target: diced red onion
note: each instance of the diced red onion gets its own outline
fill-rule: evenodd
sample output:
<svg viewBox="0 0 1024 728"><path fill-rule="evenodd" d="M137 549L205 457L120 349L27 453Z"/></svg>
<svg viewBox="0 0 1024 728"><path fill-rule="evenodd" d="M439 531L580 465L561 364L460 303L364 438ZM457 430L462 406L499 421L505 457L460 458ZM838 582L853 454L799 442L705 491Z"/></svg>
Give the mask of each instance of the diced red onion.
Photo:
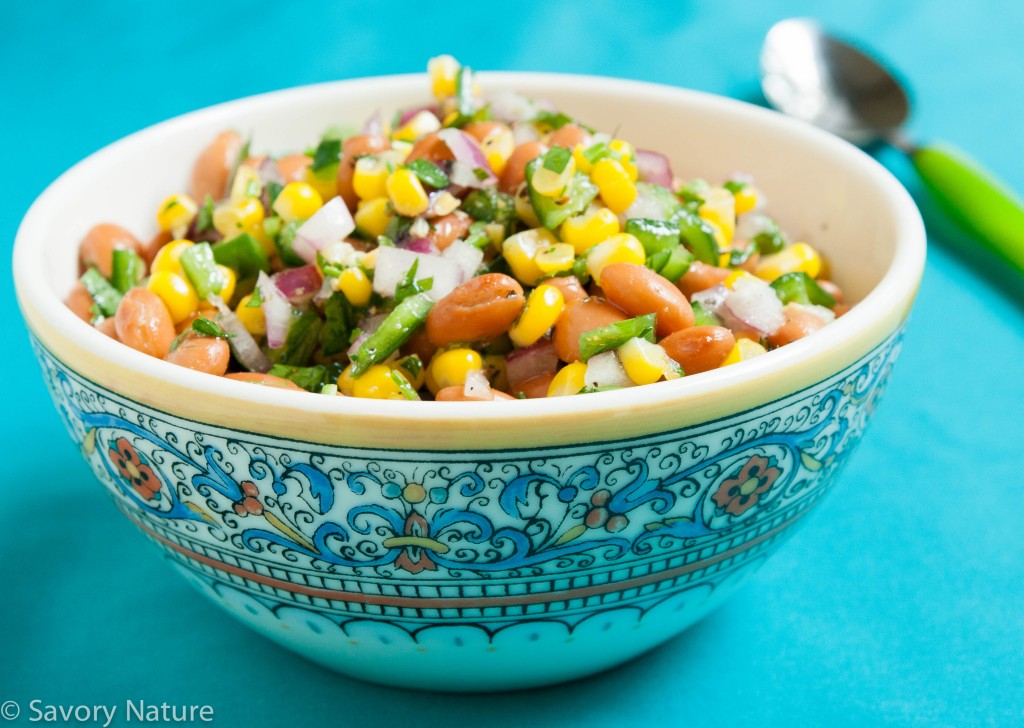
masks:
<svg viewBox="0 0 1024 728"><path fill-rule="evenodd" d="M288 268L276 273L272 277L275 285L285 298L293 305L302 305L309 302L312 298L321 288L323 281L321 274L316 265L309 265L296 268Z"/></svg>
<svg viewBox="0 0 1024 728"><path fill-rule="evenodd" d="M429 112L440 119L436 106L428 104L407 109L401 112L399 119L399 126L404 125L421 112Z"/></svg>
<svg viewBox="0 0 1024 728"><path fill-rule="evenodd" d="M457 264L438 255L429 255L395 247L383 247L378 249L375 266L373 290L382 296L393 297L397 286L404 278L415 261L419 261L416 274L416 279L433 278L432 287L426 294L433 300L440 300L462 282L462 274Z"/></svg>
<svg viewBox="0 0 1024 728"><path fill-rule="evenodd" d="M668 157L658 152L638 149L636 153L636 159L638 175L641 180L671 188L673 179L673 175Z"/></svg>
<svg viewBox="0 0 1024 728"><path fill-rule="evenodd" d="M336 196L323 205L317 212L298 228L293 243L293 251L308 263L315 263L319 252L332 243L343 240L356 229L354 220L344 201Z"/></svg>
<svg viewBox="0 0 1024 728"><path fill-rule="evenodd" d="M445 144L454 156L450 178L453 184L463 187L480 187L495 184L497 180L483 152L474 138L460 129L446 128L438 131L438 136ZM484 170L478 178L477 170Z"/></svg>
<svg viewBox="0 0 1024 728"><path fill-rule="evenodd" d="M740 279L735 282L735 287L725 300L724 309L745 326L766 335L774 334L785 322L782 304L774 290L765 283Z"/></svg>
<svg viewBox="0 0 1024 728"><path fill-rule="evenodd" d="M352 342L347 352L350 357L358 351L364 341L377 330L385 319L387 314L375 314L360 321L357 326L361 332Z"/></svg>
<svg viewBox="0 0 1024 728"><path fill-rule="evenodd" d="M603 352L592 357L588 361L584 379L587 386L591 387L610 386L626 387L634 385L626 372L616 352L612 350Z"/></svg>
<svg viewBox="0 0 1024 728"><path fill-rule="evenodd" d="M383 135L383 124L381 111L378 109L371 115L365 121L362 128L362 134L372 136L379 137Z"/></svg>
<svg viewBox="0 0 1024 728"><path fill-rule="evenodd" d="M228 343L236 358L247 370L257 372L267 372L271 367L271 363L255 340L238 317L223 301L219 296L212 296L208 299L219 309L218 321L223 330L230 336Z"/></svg>
<svg viewBox="0 0 1024 728"><path fill-rule="evenodd" d="M710 288L693 293L690 298L691 302L695 302L699 303L706 309L714 313L718 313L724 303L730 292L724 285L720 284Z"/></svg>
<svg viewBox="0 0 1024 728"><path fill-rule="evenodd" d="M461 282L467 281L475 276L483 260L484 254L482 250L470 244L457 240L449 245L440 256L455 263L461 272Z"/></svg>
<svg viewBox="0 0 1024 728"><path fill-rule="evenodd" d="M476 399L493 399L493 394L488 380L481 370L477 369L468 370L464 386L464 397Z"/></svg>
<svg viewBox="0 0 1024 728"><path fill-rule="evenodd" d="M553 343L545 339L528 347L514 350L506 355L506 371L510 388L514 389L524 382L536 376L555 371L557 367L559 359Z"/></svg>
<svg viewBox="0 0 1024 728"><path fill-rule="evenodd" d="M405 240L398 245L399 248L422 254L435 254L439 251L429 238L411 237Z"/></svg>
<svg viewBox="0 0 1024 728"><path fill-rule="evenodd" d="M285 343L292 318L292 307L288 300L278 288L274 281L265 272L260 272L257 282L257 286L262 300L261 308L265 317L267 332L267 345L273 349L280 348Z"/></svg>
<svg viewBox="0 0 1024 728"><path fill-rule="evenodd" d="M284 181L276 162L269 156L265 157L257 169L257 173L259 177L264 184L271 182L282 185Z"/></svg>

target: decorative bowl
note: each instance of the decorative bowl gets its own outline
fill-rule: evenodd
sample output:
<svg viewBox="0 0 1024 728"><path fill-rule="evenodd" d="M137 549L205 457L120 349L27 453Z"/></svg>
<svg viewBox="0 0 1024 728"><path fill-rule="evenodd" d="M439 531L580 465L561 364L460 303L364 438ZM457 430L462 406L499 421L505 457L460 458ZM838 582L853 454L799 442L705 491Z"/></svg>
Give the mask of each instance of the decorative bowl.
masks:
<svg viewBox="0 0 1024 728"><path fill-rule="evenodd" d="M924 231L914 204L892 175L854 147L798 122L734 101L664 86L600 78L492 72L479 77L483 89L513 89L545 99L601 128L617 128L636 145L669 151L679 175L721 179L738 170L753 174L783 227L824 251L854 308L825 330L754 360L678 381L580 397L489 403L398 402L321 397L210 377L148 357L105 337L76 318L60 301L76 277L76 244L91 225L108 219L148 235L159 199L184 185L196 153L224 127L251 131L258 150L300 149L326 127L418 101L428 84L423 76L386 77L305 87L222 104L145 129L87 158L50 185L25 216L14 247L17 295L48 387L69 432L117 506L198 590L253 629L320 664L361 679L423 689L474 691L538 686L588 675L628 660L676 635L727 597L773 552L828 491L862 434L889 377L924 264Z"/></svg>

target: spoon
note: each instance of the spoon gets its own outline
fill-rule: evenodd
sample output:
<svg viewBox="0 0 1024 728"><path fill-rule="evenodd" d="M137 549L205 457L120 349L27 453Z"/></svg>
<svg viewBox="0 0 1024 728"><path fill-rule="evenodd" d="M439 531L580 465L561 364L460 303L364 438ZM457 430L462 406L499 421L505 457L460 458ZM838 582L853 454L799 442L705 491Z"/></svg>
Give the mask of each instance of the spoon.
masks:
<svg viewBox="0 0 1024 728"><path fill-rule="evenodd" d="M883 65L851 45L826 34L813 20L794 18L781 21L770 28L761 51L762 90L769 104L783 113L805 120L862 147L882 140L905 153L934 199L963 229L1005 259L1019 272L1024 274L1024 202L1015 193L966 154L946 144L914 145L900 131L910 112L910 104L903 86Z"/></svg>

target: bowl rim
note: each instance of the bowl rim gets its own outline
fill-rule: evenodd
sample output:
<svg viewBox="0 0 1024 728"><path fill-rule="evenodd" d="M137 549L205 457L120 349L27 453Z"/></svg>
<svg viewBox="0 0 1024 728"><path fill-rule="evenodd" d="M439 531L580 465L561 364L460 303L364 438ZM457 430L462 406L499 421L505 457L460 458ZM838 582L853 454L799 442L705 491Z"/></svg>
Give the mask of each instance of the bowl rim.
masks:
<svg viewBox="0 0 1024 728"><path fill-rule="evenodd" d="M919 212L910 195L889 171L861 150L828 133L774 111L728 97L656 83L591 75L533 72L487 71L477 74L481 85L493 90L522 88L560 90L650 99L651 95L673 97L691 106L720 111L791 134L799 133L806 143L858 169L883 189L896 223L895 248L891 262L878 284L845 315L817 333L749 361L689 378L581 397L499 401L485 407L475 402L425 402L356 399L351 397L324 397L212 377L150 357L109 338L77 319L47 282L43 252L48 212L64 189L77 184L109 156L138 144L223 117L238 117L251 110L324 94L358 94L365 90L416 88L421 94L427 79L423 73L377 76L306 85L240 98L192 111L146 127L97 150L64 172L41 193L26 213L18 229L13 250L13 269L18 301L27 320L30 309L59 336L83 349L155 381L170 382L191 391L195 396L216 395L245 408L266 406L331 417L417 420L419 428L472 418L475 422L498 426L518 427L553 415L583 420L671 402L681 408L694 399L722 393L738 385L789 373L807 365L808 360L876 332L880 322L897 310L903 319L923 274L925 258L925 231Z"/></svg>

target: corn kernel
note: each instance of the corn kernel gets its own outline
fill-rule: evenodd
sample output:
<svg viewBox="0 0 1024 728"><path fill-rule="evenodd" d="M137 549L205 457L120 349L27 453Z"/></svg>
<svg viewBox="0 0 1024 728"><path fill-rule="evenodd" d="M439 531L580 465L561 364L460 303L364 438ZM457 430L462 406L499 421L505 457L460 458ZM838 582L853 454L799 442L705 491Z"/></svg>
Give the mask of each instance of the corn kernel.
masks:
<svg viewBox="0 0 1024 728"><path fill-rule="evenodd" d="M582 143L578 143L573 150L573 158L577 168L581 172L588 175L592 172L592 165L591 163L584 154L586 148Z"/></svg>
<svg viewBox="0 0 1024 728"><path fill-rule="evenodd" d="M354 391L354 387L356 380L351 376L352 365L350 364L342 371L337 380L338 391L347 396L353 396Z"/></svg>
<svg viewBox="0 0 1024 728"><path fill-rule="evenodd" d="M359 262L362 267L368 270L374 270L378 251L378 248L374 248L373 250L369 251L363 255Z"/></svg>
<svg viewBox="0 0 1024 728"><path fill-rule="evenodd" d="M429 133L437 131L441 128L441 123L437 117L431 111L423 110L418 112L404 124L395 130L392 135L392 138L402 141L412 142Z"/></svg>
<svg viewBox="0 0 1024 728"><path fill-rule="evenodd" d="M551 285L539 285L529 294L522 312L519 317L510 328L508 334L513 343L519 347L526 347L535 343L556 323L564 308L564 297L560 290Z"/></svg>
<svg viewBox="0 0 1024 728"><path fill-rule="evenodd" d="M529 228L542 228L541 224L537 216L533 206L529 199L527 186L524 182L514 197L514 207L517 215L522 222Z"/></svg>
<svg viewBox="0 0 1024 728"><path fill-rule="evenodd" d="M221 287L217 294L225 302L230 302L234 295L237 283L237 276L234 270L227 266L218 264L217 268L220 274L222 281Z"/></svg>
<svg viewBox="0 0 1024 728"><path fill-rule="evenodd" d="M199 298L195 291L184 275L166 271L162 271L152 274L147 285L150 290L162 299L168 309L175 324L181 323L194 313L199 308Z"/></svg>
<svg viewBox="0 0 1024 728"><path fill-rule="evenodd" d="M252 232L261 227L264 216L264 209L259 199L253 198L244 198L235 202L230 201L219 204L214 209L212 222L215 229L227 240L246 232Z"/></svg>
<svg viewBox="0 0 1024 728"><path fill-rule="evenodd" d="M638 169L636 163L636 154L634 148L630 143L620 139L612 139L608 144L609 149L615 152L619 155L619 162L626 171L631 181L635 183L638 178Z"/></svg>
<svg viewBox="0 0 1024 728"><path fill-rule="evenodd" d="M323 204L323 199L320 193L309 184L302 182L290 182L280 192L274 202L273 209L282 219L285 223L310 218Z"/></svg>
<svg viewBox="0 0 1024 728"><path fill-rule="evenodd" d="M483 368L483 361L481 355L472 349L464 348L457 348L437 353L431 360L426 381L432 392L435 393L446 387L464 385L469 371Z"/></svg>
<svg viewBox="0 0 1024 728"><path fill-rule="evenodd" d="M548 197L561 198L569 182L576 170L574 159L570 156L560 173L549 169L542 163L538 163L533 172L530 182L535 192Z"/></svg>
<svg viewBox="0 0 1024 728"><path fill-rule="evenodd" d="M755 274L760 278L770 282L784 274L792 272L803 272L815 279L820 273L822 265L821 257L814 248L802 241L791 245L776 253L761 258L755 270Z"/></svg>
<svg viewBox="0 0 1024 728"><path fill-rule="evenodd" d="M566 243L558 243L550 247L539 250L534 257L539 269L546 274L554 274L572 269L575 259L575 252L574 247Z"/></svg>
<svg viewBox="0 0 1024 728"><path fill-rule="evenodd" d="M758 201L758 193L755 187L749 184L746 184L734 193L735 203L735 214L740 215L753 210L757 207Z"/></svg>
<svg viewBox="0 0 1024 728"><path fill-rule="evenodd" d="M234 177L229 195L229 199L233 202L238 202L248 198L260 198L263 186L258 171L248 164L243 164L238 166Z"/></svg>
<svg viewBox="0 0 1024 728"><path fill-rule="evenodd" d="M568 218L562 225L560 229L560 236L563 241L573 246L577 255L581 255L587 252L591 247L608 239L620 232L620 224L617 215L605 207L594 207L582 214Z"/></svg>
<svg viewBox="0 0 1024 728"><path fill-rule="evenodd" d="M175 194L168 197L160 204L157 214L157 221L161 230L170 231L176 236L184 235L197 213L198 207L195 201L188 194Z"/></svg>
<svg viewBox="0 0 1024 728"><path fill-rule="evenodd" d="M591 179L598 188L602 200L612 212L618 214L624 212L635 200L637 193L637 189L628 172L620 162L610 158L605 158L597 161L593 166L591 173Z"/></svg>
<svg viewBox="0 0 1024 728"><path fill-rule="evenodd" d="M634 337L616 349L623 367L631 380L637 385L650 384L656 382L671 368L667 354L662 347L647 340Z"/></svg>
<svg viewBox="0 0 1024 728"><path fill-rule="evenodd" d="M325 178L319 175L324 172L314 172L311 167L306 167L304 174L304 181L318 193L322 200L329 200L338 194L337 189L337 177L335 173L328 174Z"/></svg>
<svg viewBox="0 0 1024 728"><path fill-rule="evenodd" d="M180 276L185 276L184 272L179 260L182 253L188 248L194 244L191 240L180 239L169 242L159 249L150 267L151 273L167 272L176 274Z"/></svg>
<svg viewBox="0 0 1024 728"><path fill-rule="evenodd" d="M400 215L414 217L421 214L429 208L429 199L418 177L410 169L398 168L387 177L386 184L387 193L393 208Z"/></svg>
<svg viewBox="0 0 1024 728"><path fill-rule="evenodd" d="M549 397L577 395L586 385L585 380L587 365L582 362L572 362L559 370L549 384L547 395Z"/></svg>
<svg viewBox="0 0 1024 728"><path fill-rule="evenodd" d="M644 248L637 238L627 233L620 233L590 249L586 256L587 268L594 280L600 285L601 274L605 267L613 263L624 262L642 265L647 261Z"/></svg>
<svg viewBox="0 0 1024 728"><path fill-rule="evenodd" d="M359 398L402 400L407 399L391 376L392 369L384 364L377 364L372 366L357 379L353 381L351 386L352 396ZM344 372L339 379L339 390L344 392L341 382Z"/></svg>
<svg viewBox="0 0 1024 728"><path fill-rule="evenodd" d="M461 66L456 59L449 55L442 55L429 59L427 68L431 83L431 89L435 98L440 101L456 94L457 76Z"/></svg>
<svg viewBox="0 0 1024 728"><path fill-rule="evenodd" d="M358 159L355 163L352 180L352 186L357 196L363 200L387 196L386 183L389 172L387 164L383 159L373 156L366 156Z"/></svg>
<svg viewBox="0 0 1024 728"><path fill-rule="evenodd" d="M235 313L247 331L255 337L260 337L266 335L266 322L264 313L260 306L248 306L252 298L252 293L243 297L236 308Z"/></svg>
<svg viewBox="0 0 1024 728"><path fill-rule="evenodd" d="M704 201L699 208L700 217L718 228L721 234L721 238L718 242L720 248L728 247L731 243L734 235L736 222L735 201L731 191L721 187L712 187L703 196Z"/></svg>
<svg viewBox="0 0 1024 728"><path fill-rule="evenodd" d="M740 280L755 281L762 285L764 284L760 279L745 270L737 269L739 270L733 270L723 281L723 285L730 290L734 290L736 282Z"/></svg>
<svg viewBox="0 0 1024 728"><path fill-rule="evenodd" d="M504 169L515 148L515 139L511 129L504 126L495 128L479 145L492 170L496 175L500 175Z"/></svg>
<svg viewBox="0 0 1024 728"><path fill-rule="evenodd" d="M507 364L505 356L501 354L486 354L482 356L484 364L485 370L491 381L493 390L507 391L509 388L507 373Z"/></svg>
<svg viewBox="0 0 1024 728"><path fill-rule="evenodd" d="M367 275L361 268L353 266L344 269L337 278L334 287L343 293L348 301L355 306L364 306L369 302L372 291L372 285Z"/></svg>
<svg viewBox="0 0 1024 728"><path fill-rule="evenodd" d="M388 197L381 196L373 199L361 201L358 205L354 218L357 227L360 231L374 239L378 236L385 234L389 222L392 216L389 205Z"/></svg>
<svg viewBox="0 0 1024 728"><path fill-rule="evenodd" d="M747 338L738 338L733 348L724 360L720 366L723 367L754 358L763 354L767 353L766 349L757 342Z"/></svg>
<svg viewBox="0 0 1024 728"><path fill-rule="evenodd" d="M409 141L396 140L392 139L390 154L383 154L379 156L385 157L386 161L391 161L395 164L403 164L415 144Z"/></svg>
<svg viewBox="0 0 1024 728"><path fill-rule="evenodd" d="M545 275L535 259L537 252L551 247L558 243L557 238L548 230L541 228L532 228L508 237L502 244L502 253L515 278L525 285L534 285Z"/></svg>

